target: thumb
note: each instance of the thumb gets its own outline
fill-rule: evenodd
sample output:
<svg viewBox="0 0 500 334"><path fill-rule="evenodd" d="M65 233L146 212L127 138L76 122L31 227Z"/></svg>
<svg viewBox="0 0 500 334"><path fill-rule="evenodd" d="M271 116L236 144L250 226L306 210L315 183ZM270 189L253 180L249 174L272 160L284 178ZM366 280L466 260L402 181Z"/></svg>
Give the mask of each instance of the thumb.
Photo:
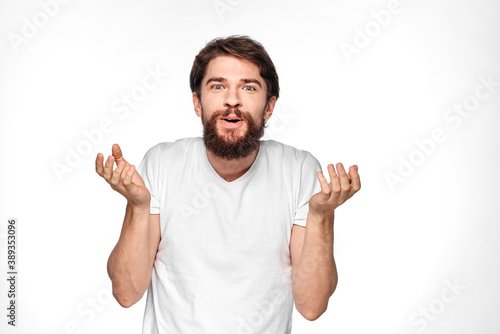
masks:
<svg viewBox="0 0 500 334"><path fill-rule="evenodd" d="M114 144L112 147L112 154L114 158L117 165L118 165L118 163L122 161L127 165L128 165L128 163L123 157L123 155L120 147L118 144Z"/></svg>

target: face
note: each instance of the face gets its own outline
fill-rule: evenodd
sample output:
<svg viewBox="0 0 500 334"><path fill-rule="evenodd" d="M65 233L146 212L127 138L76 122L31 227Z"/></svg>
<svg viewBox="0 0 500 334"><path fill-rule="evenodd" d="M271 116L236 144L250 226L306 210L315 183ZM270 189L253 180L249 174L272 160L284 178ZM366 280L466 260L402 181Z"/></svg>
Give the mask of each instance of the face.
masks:
<svg viewBox="0 0 500 334"><path fill-rule="evenodd" d="M245 157L258 148L259 140L264 134L265 121L271 117L276 101L276 97L272 97L269 102L266 102L267 87L264 80L260 75L258 66L249 61L230 56L220 56L211 60L208 65L201 86L201 99L193 92L193 101L196 113L201 118L204 129L204 141L207 149L219 157L231 160Z"/></svg>

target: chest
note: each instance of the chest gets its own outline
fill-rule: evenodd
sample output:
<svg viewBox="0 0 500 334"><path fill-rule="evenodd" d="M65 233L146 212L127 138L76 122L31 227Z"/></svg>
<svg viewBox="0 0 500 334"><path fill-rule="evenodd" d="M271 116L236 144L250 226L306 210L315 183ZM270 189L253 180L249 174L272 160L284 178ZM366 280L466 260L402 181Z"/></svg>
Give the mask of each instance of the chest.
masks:
<svg viewBox="0 0 500 334"><path fill-rule="evenodd" d="M162 233L159 250L160 254L182 261L187 271L191 263L194 270L201 265L209 265L213 268L219 268L224 272L236 272L236 265L251 268L267 268L279 262L286 266L289 260L289 242L296 204L292 183L277 175L273 175L272 170L264 174L240 184L223 184L207 177L175 178L168 180L169 186L165 188L160 213Z"/></svg>

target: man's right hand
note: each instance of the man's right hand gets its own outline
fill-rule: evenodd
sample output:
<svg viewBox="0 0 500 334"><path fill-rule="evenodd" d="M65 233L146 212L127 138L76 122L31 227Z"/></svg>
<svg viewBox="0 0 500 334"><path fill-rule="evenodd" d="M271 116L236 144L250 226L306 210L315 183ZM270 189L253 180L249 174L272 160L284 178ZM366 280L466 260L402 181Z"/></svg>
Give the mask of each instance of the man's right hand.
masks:
<svg viewBox="0 0 500 334"><path fill-rule="evenodd" d="M150 193L146 187L139 173L135 170L135 166L128 163L123 157L122 152L118 144L114 144L112 147L112 155L109 156L104 166L103 165L104 156L99 152L96 159L96 172L108 182L114 190L123 195L131 205L139 207L149 207L151 198ZM116 161L117 167L113 172L113 165Z"/></svg>

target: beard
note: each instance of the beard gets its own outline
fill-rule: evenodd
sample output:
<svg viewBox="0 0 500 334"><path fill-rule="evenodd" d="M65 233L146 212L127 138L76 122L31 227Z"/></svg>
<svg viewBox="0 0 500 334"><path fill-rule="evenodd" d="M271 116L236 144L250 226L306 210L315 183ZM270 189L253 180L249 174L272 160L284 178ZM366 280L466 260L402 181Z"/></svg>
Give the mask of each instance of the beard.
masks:
<svg viewBox="0 0 500 334"><path fill-rule="evenodd" d="M203 138L206 148L218 157L230 160L240 159L246 157L259 147L260 139L264 134L264 130L267 125L263 117L258 125L251 115L238 109L228 108L224 110L215 112L209 119L205 119L202 109ZM247 128L245 134L239 136L238 133L243 130L241 128L233 129L221 129L222 134L220 136L217 130L217 124L220 118L230 115L233 110L237 117L243 118Z"/></svg>

